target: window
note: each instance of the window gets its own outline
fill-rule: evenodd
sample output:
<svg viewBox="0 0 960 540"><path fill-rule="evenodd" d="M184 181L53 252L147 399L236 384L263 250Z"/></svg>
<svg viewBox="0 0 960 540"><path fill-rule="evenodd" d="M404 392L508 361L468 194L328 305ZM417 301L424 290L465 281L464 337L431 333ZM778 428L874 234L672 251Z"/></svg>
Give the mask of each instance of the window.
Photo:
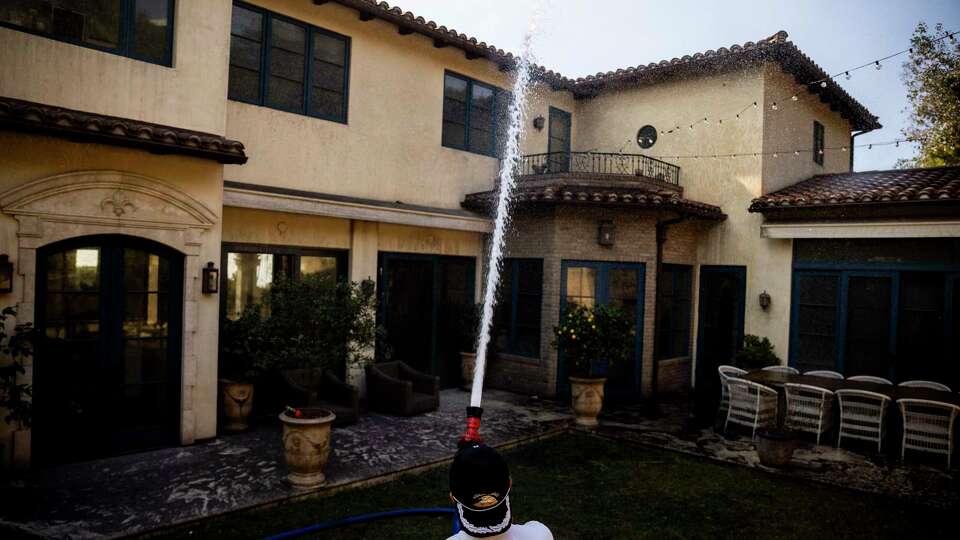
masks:
<svg viewBox="0 0 960 540"><path fill-rule="evenodd" d="M462 76L446 73L444 81L443 116L442 133L442 145L475 153L496 157L502 155L502 150L506 141L507 117L511 93Z"/></svg>
<svg viewBox="0 0 960 540"><path fill-rule="evenodd" d="M0 7L0 25L148 62L170 66L172 49L174 0L90 0L83 2L67 0L14 0L5 2Z"/></svg>
<svg viewBox="0 0 960 540"><path fill-rule="evenodd" d="M796 305L795 309L796 343L791 349L797 367L804 371L818 369L836 370L838 305L840 287L838 274L797 274L795 282Z"/></svg>
<svg viewBox="0 0 960 540"><path fill-rule="evenodd" d="M228 93L230 99L345 123L347 119L350 38L277 15L245 4L235 3L233 7L231 33L230 67Z"/></svg>
<svg viewBox="0 0 960 540"><path fill-rule="evenodd" d="M656 341L657 360L688 356L690 345L692 267L685 265L663 264L659 278L658 289L658 318L656 326Z"/></svg>
<svg viewBox="0 0 960 540"><path fill-rule="evenodd" d="M820 123L814 120L813 129L813 159L817 164L822 166L824 163L824 126Z"/></svg>
<svg viewBox="0 0 960 540"><path fill-rule="evenodd" d="M495 319L494 336L497 349L506 353L535 358L540 357L540 344L543 264L541 259L504 259L503 270Z"/></svg>
<svg viewBox="0 0 960 540"><path fill-rule="evenodd" d="M323 273L343 279L346 275L346 264L344 252L320 250L312 250L274 246L253 246L235 245L227 248L223 267L226 268L224 289L225 317L232 320L238 317L246 307L262 303L271 286L277 279L291 278L318 273Z"/></svg>

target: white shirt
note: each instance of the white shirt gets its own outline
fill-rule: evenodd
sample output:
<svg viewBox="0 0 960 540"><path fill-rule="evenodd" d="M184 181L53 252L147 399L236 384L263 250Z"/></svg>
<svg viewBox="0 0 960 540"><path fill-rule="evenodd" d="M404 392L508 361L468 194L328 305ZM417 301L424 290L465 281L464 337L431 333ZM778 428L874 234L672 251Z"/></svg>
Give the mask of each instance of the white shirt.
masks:
<svg viewBox="0 0 960 540"><path fill-rule="evenodd" d="M549 529L541 523L536 521L531 521L524 524L514 524L505 532L501 534L484 538L483 540L553 540L554 538ZM462 529L460 532L448 538L447 540L471 540L477 538L470 535Z"/></svg>

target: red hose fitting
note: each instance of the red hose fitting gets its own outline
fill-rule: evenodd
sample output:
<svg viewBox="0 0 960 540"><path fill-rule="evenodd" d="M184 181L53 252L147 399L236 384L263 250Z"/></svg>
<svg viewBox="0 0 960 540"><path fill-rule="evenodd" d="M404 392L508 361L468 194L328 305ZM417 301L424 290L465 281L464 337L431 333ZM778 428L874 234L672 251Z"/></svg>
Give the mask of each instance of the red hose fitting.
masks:
<svg viewBox="0 0 960 540"><path fill-rule="evenodd" d="M482 443L483 439L479 432L481 421L482 407L467 407L467 425L466 430L458 442L458 447L462 447L468 444L477 443Z"/></svg>

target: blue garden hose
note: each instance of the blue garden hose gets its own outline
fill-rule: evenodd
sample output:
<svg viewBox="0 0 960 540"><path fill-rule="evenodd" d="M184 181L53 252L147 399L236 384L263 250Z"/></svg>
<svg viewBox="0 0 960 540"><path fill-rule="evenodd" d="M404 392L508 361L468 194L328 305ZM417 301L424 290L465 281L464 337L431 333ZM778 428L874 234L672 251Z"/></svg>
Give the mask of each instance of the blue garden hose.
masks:
<svg viewBox="0 0 960 540"><path fill-rule="evenodd" d="M452 530L455 535L460 529L455 510L451 508L410 508L365 514L321 523L287 531L266 537L262 540L278 540L298 537L307 534L357 524L375 521L388 518L419 515L453 515L453 525Z"/></svg>

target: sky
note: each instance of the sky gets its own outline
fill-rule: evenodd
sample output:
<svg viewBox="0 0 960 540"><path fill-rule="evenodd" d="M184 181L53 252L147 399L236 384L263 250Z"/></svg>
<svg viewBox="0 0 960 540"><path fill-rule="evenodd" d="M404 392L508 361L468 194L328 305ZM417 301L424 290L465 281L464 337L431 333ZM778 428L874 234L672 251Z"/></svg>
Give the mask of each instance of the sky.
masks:
<svg viewBox="0 0 960 540"><path fill-rule="evenodd" d="M831 75L908 48L913 31L920 20L932 26L941 21L949 31L960 31L960 0L801 0L790 2L780 0L668 1L628 0L549 0L533 48L539 64L573 78L624 67L634 66L760 39L785 29L790 40ZM390 4L516 54L535 5L543 0L391 0ZM909 121L905 88L901 80L902 64L909 55L903 55L884 63L882 69L866 68L853 73L850 81L840 76L836 82L881 120L882 129L857 137L857 145L901 139L900 131ZM855 171L891 169L899 158L910 158L916 151L911 145L856 149Z"/></svg>

